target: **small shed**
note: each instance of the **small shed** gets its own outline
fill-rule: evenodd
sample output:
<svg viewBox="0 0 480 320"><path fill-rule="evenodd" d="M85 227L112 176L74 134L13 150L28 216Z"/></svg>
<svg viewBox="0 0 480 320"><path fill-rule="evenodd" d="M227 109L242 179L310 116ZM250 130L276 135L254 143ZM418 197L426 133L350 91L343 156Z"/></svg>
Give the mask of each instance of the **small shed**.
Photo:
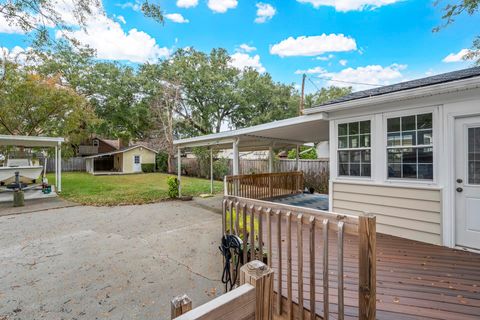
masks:
<svg viewBox="0 0 480 320"><path fill-rule="evenodd" d="M138 173L142 172L142 165L152 165L154 168L157 151L142 145L133 145L122 149L110 152L93 155L86 158L86 171L91 174L98 175L125 174Z"/></svg>

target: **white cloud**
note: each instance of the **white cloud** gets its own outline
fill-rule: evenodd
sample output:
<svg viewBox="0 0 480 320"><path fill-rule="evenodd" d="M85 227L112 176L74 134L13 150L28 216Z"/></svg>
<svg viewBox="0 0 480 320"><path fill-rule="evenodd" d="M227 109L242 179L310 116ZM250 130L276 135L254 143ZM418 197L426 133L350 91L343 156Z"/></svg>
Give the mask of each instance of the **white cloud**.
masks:
<svg viewBox="0 0 480 320"><path fill-rule="evenodd" d="M102 14L93 14L86 19L85 28L65 32L66 35L74 38L84 45L87 45L96 51L98 58L109 60L121 60L130 61L136 63L151 62L155 62L159 59L170 55L170 50L157 44L155 39L145 32L135 29L124 31L119 23ZM57 30L56 37L59 38L64 34Z"/></svg>
<svg viewBox="0 0 480 320"><path fill-rule="evenodd" d="M370 85L386 85L396 83L405 80L402 71L408 66L399 64L394 64L385 67L378 65L370 65L363 67L351 68L347 68L335 73L326 73L319 76L322 78L328 78L327 85L332 85L344 87L352 86L356 91L374 88Z"/></svg>
<svg viewBox="0 0 480 320"><path fill-rule="evenodd" d="M227 10L236 8L238 4L238 0L208 0L207 4L210 9L215 12L220 13L225 13Z"/></svg>
<svg viewBox="0 0 480 320"><path fill-rule="evenodd" d="M187 8L194 7L198 5L198 0L177 0L176 4L178 7Z"/></svg>
<svg viewBox="0 0 480 320"><path fill-rule="evenodd" d="M343 66L346 66L348 62L348 61L344 59L340 59L342 60L339 60L339 64Z"/></svg>
<svg viewBox="0 0 480 320"><path fill-rule="evenodd" d="M471 51L468 49L463 49L456 53L451 53L442 60L443 62L448 63L460 62L464 61L463 57Z"/></svg>
<svg viewBox="0 0 480 320"><path fill-rule="evenodd" d="M119 15L115 17L118 19L116 20L118 20L124 24L126 24L126 21L124 17L125 16Z"/></svg>
<svg viewBox="0 0 480 320"><path fill-rule="evenodd" d="M304 70L297 70L296 69L295 74L320 74L327 73L327 72L324 68L320 67L315 67L310 69Z"/></svg>
<svg viewBox="0 0 480 320"><path fill-rule="evenodd" d="M238 52L245 52L247 53L252 52L257 50L257 48L244 43L244 44L239 45L239 47L235 50Z"/></svg>
<svg viewBox="0 0 480 320"><path fill-rule="evenodd" d="M347 37L342 34L331 34L329 35L323 34L318 36L301 36L296 38L290 37L274 45L270 49L270 53L278 55L282 57L293 56L315 56L330 52L339 52L356 50L357 46L355 41L352 37Z"/></svg>
<svg viewBox="0 0 480 320"><path fill-rule="evenodd" d="M173 13L169 14L165 14L165 18L166 18L176 23L189 23L189 20L184 18L181 14L177 13Z"/></svg>
<svg viewBox="0 0 480 320"><path fill-rule="evenodd" d="M258 54L254 56L252 56L248 55L250 54L237 52L232 55L231 54L232 61L231 59L230 65L241 70L245 68L250 67L256 70L261 73L265 72L266 70L263 66L260 61L260 57Z"/></svg>
<svg viewBox="0 0 480 320"><path fill-rule="evenodd" d="M136 2L128 2L121 4L117 5L119 6L123 9L129 8L135 11L140 12L141 10L141 3L138 1L134 1Z"/></svg>
<svg viewBox="0 0 480 320"><path fill-rule="evenodd" d="M323 61L327 61L335 57L334 56L333 54L332 54L327 55L329 56L321 56L314 58L317 60Z"/></svg>
<svg viewBox="0 0 480 320"><path fill-rule="evenodd" d="M256 5L257 9L255 23L264 23L269 20L276 14L276 10L272 5L264 3L257 3Z"/></svg>
<svg viewBox="0 0 480 320"><path fill-rule="evenodd" d="M3 14L0 14L0 33L15 34L23 34L25 33L21 27L16 24L10 22L5 18Z"/></svg>
<svg viewBox="0 0 480 320"><path fill-rule="evenodd" d="M334 7L336 11L340 11L344 12L349 11L361 11L367 9L375 9L379 7L392 4L403 0L297 0L298 2L303 3L308 3L314 6L315 8L319 8L321 6L329 6Z"/></svg>

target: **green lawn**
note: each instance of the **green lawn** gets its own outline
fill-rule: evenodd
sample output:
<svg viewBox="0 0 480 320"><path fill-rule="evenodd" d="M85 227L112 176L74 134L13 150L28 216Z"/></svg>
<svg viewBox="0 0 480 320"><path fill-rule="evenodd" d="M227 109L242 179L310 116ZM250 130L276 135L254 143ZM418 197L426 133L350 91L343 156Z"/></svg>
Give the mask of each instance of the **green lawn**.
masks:
<svg viewBox="0 0 480 320"><path fill-rule="evenodd" d="M87 173L62 173L62 190L61 197L71 201L87 205L110 205L139 204L160 201L168 198L168 189L166 180L169 175L161 173L135 174L129 175L103 176L94 176ZM210 193L210 180L187 177L182 177L182 195L195 196L204 193ZM214 185L215 194L221 192L223 187L223 183L215 180ZM48 175L49 182L53 184L55 179L53 174Z"/></svg>

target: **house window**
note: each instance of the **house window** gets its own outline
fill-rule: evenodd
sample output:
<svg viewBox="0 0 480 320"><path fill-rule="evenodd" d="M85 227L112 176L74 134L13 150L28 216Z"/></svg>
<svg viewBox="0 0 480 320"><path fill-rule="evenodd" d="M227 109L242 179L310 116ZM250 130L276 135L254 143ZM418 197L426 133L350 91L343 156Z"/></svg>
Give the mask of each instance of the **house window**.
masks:
<svg viewBox="0 0 480 320"><path fill-rule="evenodd" d="M134 156L134 163L136 164L140 164L140 156L136 156L138 155Z"/></svg>
<svg viewBox="0 0 480 320"><path fill-rule="evenodd" d="M395 179L406 179L433 180L433 134L432 113L422 114L391 118L387 119L387 157L388 177Z"/></svg>
<svg viewBox="0 0 480 320"><path fill-rule="evenodd" d="M93 145L94 147L98 147L99 145L99 141L96 139L93 140Z"/></svg>
<svg viewBox="0 0 480 320"><path fill-rule="evenodd" d="M371 177L371 120L346 123L338 124L338 175L342 176Z"/></svg>

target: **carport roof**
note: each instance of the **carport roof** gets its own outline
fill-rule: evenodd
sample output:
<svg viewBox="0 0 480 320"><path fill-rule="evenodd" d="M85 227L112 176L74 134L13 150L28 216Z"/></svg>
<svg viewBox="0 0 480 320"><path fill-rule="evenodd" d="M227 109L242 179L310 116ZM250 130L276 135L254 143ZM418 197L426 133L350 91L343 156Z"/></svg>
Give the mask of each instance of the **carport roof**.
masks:
<svg viewBox="0 0 480 320"><path fill-rule="evenodd" d="M9 135L0 135L0 145L7 146L33 147L54 147L64 142L64 138L58 137L29 136Z"/></svg>
<svg viewBox="0 0 480 320"><path fill-rule="evenodd" d="M307 143L323 141L328 140L329 136L328 116L324 113L316 113L318 114L306 115L272 122L245 128L207 135L197 137L177 140L173 144L181 148L186 148L204 146L213 147L219 149L228 149L232 148L232 143L238 139L239 143L239 149L244 150L255 150L264 149L270 146L281 147L300 145Z"/></svg>

